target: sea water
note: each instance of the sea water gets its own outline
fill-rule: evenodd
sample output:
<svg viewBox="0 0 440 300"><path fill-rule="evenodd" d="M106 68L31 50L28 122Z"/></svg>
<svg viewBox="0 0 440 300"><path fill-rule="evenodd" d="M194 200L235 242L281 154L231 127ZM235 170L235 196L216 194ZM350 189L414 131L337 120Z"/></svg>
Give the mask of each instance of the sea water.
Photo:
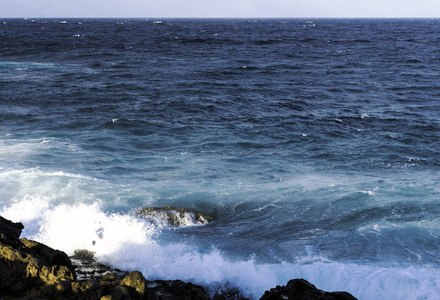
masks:
<svg viewBox="0 0 440 300"><path fill-rule="evenodd" d="M257 300L266 290L294 278L304 278L324 290L346 290L360 299L440 299L440 46L440 20L414 20L246 19L1 19L0 24L0 215L25 225L23 235L71 254L78 248L94 251L98 260L121 269L142 271L147 279L179 279L200 284L212 290L236 286L247 296ZM214 218L214 222L204 225L189 222L185 226L176 227L135 217L140 208L174 206L200 211Z"/></svg>

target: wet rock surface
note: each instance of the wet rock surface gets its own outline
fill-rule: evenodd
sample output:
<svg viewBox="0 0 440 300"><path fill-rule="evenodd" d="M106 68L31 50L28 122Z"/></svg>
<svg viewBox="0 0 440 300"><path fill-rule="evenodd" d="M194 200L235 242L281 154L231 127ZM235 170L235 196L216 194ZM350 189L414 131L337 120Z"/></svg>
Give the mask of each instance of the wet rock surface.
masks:
<svg viewBox="0 0 440 300"><path fill-rule="evenodd" d="M207 224L213 221L212 217L197 211L180 207L168 206L164 207L152 207L144 208L139 210L134 214L139 218L146 219L157 225L167 225L173 227L191 226L198 225L202 225Z"/></svg>
<svg viewBox="0 0 440 300"><path fill-rule="evenodd" d="M65 299L106 300L207 300L211 299L220 300L246 300L238 289L229 289L213 295L201 286L178 280L164 280L148 281L140 271L127 272L111 268L96 261L93 252L84 249L75 251L74 255L69 258L64 252L53 249L43 244L23 238L19 238L23 227L22 223L15 223L0 217L0 299L50 299L61 300ZM278 286L264 294L261 300L295 299L308 300L314 299L327 300L352 300L356 298L345 292L324 292L302 279L290 280L287 286Z"/></svg>
<svg viewBox="0 0 440 300"><path fill-rule="evenodd" d="M116 273L120 278L128 274L128 272L110 267L104 264L97 262L94 258L95 253L86 249L78 249L74 251L74 255L70 257L71 260L76 272L77 280L82 281L93 279L100 279L109 273Z"/></svg>

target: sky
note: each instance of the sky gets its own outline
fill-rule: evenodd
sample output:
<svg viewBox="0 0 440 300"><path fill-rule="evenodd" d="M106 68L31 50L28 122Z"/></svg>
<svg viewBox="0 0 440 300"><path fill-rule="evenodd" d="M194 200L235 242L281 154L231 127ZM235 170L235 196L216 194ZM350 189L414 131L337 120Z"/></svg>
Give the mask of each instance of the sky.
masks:
<svg viewBox="0 0 440 300"><path fill-rule="evenodd" d="M440 17L440 0L0 0L0 18L48 17L57 18L82 17L126 17L147 18L151 17L170 18L241 18L313 18L317 17L332 18L431 18Z"/></svg>

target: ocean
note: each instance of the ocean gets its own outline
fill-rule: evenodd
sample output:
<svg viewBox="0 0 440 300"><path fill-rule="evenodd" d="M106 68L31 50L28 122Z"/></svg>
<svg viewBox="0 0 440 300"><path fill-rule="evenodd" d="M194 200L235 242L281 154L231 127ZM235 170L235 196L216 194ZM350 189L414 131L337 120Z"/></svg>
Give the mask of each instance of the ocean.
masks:
<svg viewBox="0 0 440 300"><path fill-rule="evenodd" d="M141 271L147 279L179 279L203 285L211 290L238 287L246 297L257 299L267 290L294 278L304 278L325 291L345 290L360 299L440 299L440 19L30 19L0 19L0 215L26 225L22 235L72 254L77 249L93 250L98 260L119 269ZM215 219L210 224L199 224L188 214L186 223L176 227L136 215L139 208L173 206L201 212Z"/></svg>

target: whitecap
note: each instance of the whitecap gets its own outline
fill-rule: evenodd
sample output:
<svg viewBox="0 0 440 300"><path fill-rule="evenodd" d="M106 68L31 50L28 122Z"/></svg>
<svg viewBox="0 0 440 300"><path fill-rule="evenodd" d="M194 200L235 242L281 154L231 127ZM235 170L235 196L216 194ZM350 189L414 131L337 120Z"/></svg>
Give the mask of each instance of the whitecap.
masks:
<svg viewBox="0 0 440 300"><path fill-rule="evenodd" d="M14 221L24 221L25 229L31 227L27 232L27 237L42 242L71 254L77 249L87 249L95 252L97 260L123 270L140 270L147 279L178 279L203 285L213 289L227 284L240 289L246 297L257 299L267 290L278 285L284 285L292 278L304 278L323 290L345 290L360 299L438 299L440 295L438 288L440 284L440 270L429 266L399 266L374 263L337 262L320 256L307 255L290 262L270 263L259 263L252 257L243 260L231 259L223 252L213 247L209 250L200 250L207 247L200 247L182 242L165 243L156 241L161 231L145 222L127 215L105 212L99 203L70 205L64 204L52 206L44 203L44 199L29 199L1 211L9 217L16 215ZM27 212L23 215L21 210L26 207Z"/></svg>
<svg viewBox="0 0 440 300"><path fill-rule="evenodd" d="M374 195L374 192L372 191L361 191L361 193L369 195Z"/></svg>

